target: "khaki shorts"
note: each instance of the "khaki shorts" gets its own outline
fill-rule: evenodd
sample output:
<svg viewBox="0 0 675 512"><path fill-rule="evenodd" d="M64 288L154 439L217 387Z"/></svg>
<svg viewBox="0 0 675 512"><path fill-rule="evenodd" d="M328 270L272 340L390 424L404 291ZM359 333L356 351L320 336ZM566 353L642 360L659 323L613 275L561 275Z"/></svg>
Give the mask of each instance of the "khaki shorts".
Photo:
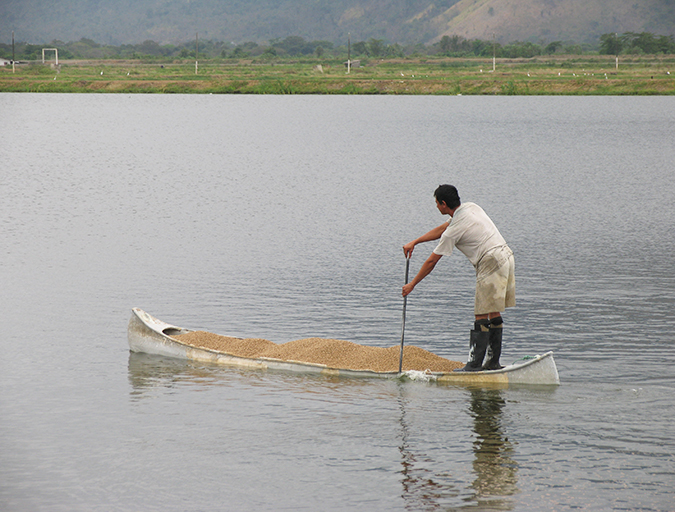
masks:
<svg viewBox="0 0 675 512"><path fill-rule="evenodd" d="M515 263L512 250L507 246L501 246L491 250L483 256L476 267L475 315L481 315L496 312L502 312L507 308L515 306Z"/></svg>

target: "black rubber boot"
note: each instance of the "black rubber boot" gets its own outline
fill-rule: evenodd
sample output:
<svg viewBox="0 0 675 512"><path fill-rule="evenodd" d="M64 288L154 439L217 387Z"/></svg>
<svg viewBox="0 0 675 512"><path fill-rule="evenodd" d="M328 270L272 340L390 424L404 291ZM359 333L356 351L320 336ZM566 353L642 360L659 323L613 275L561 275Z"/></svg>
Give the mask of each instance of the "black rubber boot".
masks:
<svg viewBox="0 0 675 512"><path fill-rule="evenodd" d="M483 362L489 341L489 332L486 325L487 320L483 321L476 321L474 327L470 334L470 347L469 360L464 368L455 370L456 371L481 371Z"/></svg>
<svg viewBox="0 0 675 512"><path fill-rule="evenodd" d="M502 336L503 330L501 317L497 317L497 319L492 319L489 330L487 354L485 363L482 368L485 370L498 370L504 368L500 364L499 360L500 358L502 346Z"/></svg>

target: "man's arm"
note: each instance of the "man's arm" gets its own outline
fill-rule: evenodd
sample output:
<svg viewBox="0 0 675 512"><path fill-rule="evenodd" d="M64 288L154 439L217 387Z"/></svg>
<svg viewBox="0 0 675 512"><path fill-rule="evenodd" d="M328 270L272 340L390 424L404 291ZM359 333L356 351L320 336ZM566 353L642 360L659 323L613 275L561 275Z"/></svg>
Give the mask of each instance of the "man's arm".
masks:
<svg viewBox="0 0 675 512"><path fill-rule="evenodd" d="M441 225L433 229L427 233L416 239L408 243L403 246L404 253L407 258L411 256L415 246L418 244L439 239L448 226L450 222L446 222Z"/></svg>
<svg viewBox="0 0 675 512"><path fill-rule="evenodd" d="M438 261L441 259L442 255L439 255L432 252L420 269L418 273L412 281L403 287L402 294L404 297L411 293L415 286L431 273Z"/></svg>

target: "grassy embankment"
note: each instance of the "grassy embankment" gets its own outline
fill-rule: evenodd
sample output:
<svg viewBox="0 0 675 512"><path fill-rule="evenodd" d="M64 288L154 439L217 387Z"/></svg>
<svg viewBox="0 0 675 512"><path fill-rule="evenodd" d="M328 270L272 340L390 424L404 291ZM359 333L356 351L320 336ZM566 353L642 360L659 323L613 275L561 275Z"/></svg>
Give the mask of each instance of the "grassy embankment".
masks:
<svg viewBox="0 0 675 512"><path fill-rule="evenodd" d="M421 58L417 59L371 60L347 74L341 61L322 61L320 70L316 60L240 61L201 61L196 75L194 61L177 61L162 63L136 61L62 61L58 67L47 64L17 65L14 73L9 65L0 71L0 92L50 92L171 93L316 94L528 95L675 95L675 55L621 57L618 70L613 56L560 56L497 60L496 71L492 73L492 59Z"/></svg>

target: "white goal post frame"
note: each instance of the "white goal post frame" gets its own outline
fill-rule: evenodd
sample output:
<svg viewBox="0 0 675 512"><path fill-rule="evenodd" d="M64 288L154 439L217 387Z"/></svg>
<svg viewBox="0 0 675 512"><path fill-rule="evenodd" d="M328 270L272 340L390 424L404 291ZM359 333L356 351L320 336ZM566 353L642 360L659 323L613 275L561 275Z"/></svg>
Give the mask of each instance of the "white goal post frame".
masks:
<svg viewBox="0 0 675 512"><path fill-rule="evenodd" d="M58 65L58 49L56 48L43 48L42 51L42 63L45 64L45 51L54 51L55 55L55 64Z"/></svg>

